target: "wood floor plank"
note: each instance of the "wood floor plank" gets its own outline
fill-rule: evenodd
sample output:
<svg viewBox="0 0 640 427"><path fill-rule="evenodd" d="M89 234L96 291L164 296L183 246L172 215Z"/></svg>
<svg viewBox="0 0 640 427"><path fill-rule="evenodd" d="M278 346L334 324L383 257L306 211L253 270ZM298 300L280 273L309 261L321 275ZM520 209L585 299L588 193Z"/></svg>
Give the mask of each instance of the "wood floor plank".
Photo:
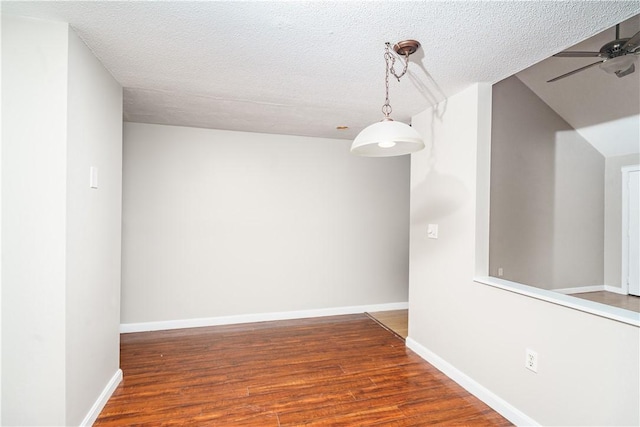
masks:
<svg viewBox="0 0 640 427"><path fill-rule="evenodd" d="M631 295L623 295L612 292L602 291L572 294L571 296L596 302L620 308L640 313L640 297Z"/></svg>
<svg viewBox="0 0 640 427"><path fill-rule="evenodd" d="M405 347L403 340L365 315L350 315L330 317L122 335L121 343L121 362L124 378L96 421L95 426L152 425L261 426L369 426L380 425L412 426L438 424L509 425L511 424Z"/></svg>

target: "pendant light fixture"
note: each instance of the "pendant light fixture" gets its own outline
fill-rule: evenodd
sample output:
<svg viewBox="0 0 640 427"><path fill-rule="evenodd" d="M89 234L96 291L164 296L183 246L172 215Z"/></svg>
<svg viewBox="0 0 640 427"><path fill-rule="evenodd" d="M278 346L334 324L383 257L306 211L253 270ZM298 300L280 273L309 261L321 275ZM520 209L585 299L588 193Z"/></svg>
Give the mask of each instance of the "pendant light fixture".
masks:
<svg viewBox="0 0 640 427"><path fill-rule="evenodd" d="M394 69L395 57L390 50L390 43L386 43L384 56L386 65L385 74L385 102L382 107L383 119L379 122L368 126L359 133L353 142L351 152L356 155L372 157L382 157L403 155L418 151L424 148L424 142L416 130L404 123L394 121L390 116L392 110L389 99L389 74L393 75L398 81L407 71L409 60L409 55L413 54L420 46L419 42L412 40L406 40L398 43L393 47L394 51L404 59L404 70L398 75Z"/></svg>

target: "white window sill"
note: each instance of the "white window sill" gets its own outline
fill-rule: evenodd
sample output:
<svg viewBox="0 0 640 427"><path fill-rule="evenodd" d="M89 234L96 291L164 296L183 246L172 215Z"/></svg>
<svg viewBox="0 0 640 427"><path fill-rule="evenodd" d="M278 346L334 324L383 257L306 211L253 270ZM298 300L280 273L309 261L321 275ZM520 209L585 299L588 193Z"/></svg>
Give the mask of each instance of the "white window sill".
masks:
<svg viewBox="0 0 640 427"><path fill-rule="evenodd" d="M493 277L475 277L474 281L480 283L509 291L563 306L620 322L640 327L640 313L611 306L558 293L551 291L530 286Z"/></svg>

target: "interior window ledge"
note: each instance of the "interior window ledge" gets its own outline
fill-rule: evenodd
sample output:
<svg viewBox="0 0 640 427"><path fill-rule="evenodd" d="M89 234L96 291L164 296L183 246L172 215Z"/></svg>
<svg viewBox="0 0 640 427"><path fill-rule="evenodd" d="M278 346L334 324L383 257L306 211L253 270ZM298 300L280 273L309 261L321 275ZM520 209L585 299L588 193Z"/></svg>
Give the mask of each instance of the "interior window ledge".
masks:
<svg viewBox="0 0 640 427"><path fill-rule="evenodd" d="M519 283L492 277L475 277L474 281L480 283L523 295L588 313L638 327L640 327L640 313L615 307L554 292L549 290L541 289Z"/></svg>

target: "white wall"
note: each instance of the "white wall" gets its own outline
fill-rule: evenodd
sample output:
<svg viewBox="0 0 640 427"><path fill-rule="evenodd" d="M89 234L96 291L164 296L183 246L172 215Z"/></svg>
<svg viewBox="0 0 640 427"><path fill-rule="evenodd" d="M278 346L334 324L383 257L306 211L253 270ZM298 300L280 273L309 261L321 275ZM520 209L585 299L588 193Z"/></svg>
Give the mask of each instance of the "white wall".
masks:
<svg viewBox="0 0 640 427"><path fill-rule="evenodd" d="M79 425L99 395L119 369L120 277L121 247L122 153L122 90L120 86L80 39L70 30L69 39L67 158L67 220L66 347L66 425ZM98 167L98 190L89 187L89 166Z"/></svg>
<svg viewBox="0 0 640 427"><path fill-rule="evenodd" d="M2 286L2 364L2 425L61 425L65 423L65 350L66 178L67 70L68 28L66 24L16 18L2 15L2 209Z"/></svg>
<svg viewBox="0 0 640 427"><path fill-rule="evenodd" d="M349 141L129 123L124 124L123 258L122 323L151 322L406 302L408 290L408 243L409 159L405 157L380 159L360 158L349 153Z"/></svg>
<svg viewBox="0 0 640 427"><path fill-rule="evenodd" d="M629 154L629 155L610 157L605 160L605 219L604 276L604 285L621 288L622 242L622 178L621 169L623 166L640 164L640 154Z"/></svg>
<svg viewBox="0 0 640 427"><path fill-rule="evenodd" d="M491 109L491 90L489 85L476 85L448 99L447 104L414 116L413 125L428 141L428 149L412 155L411 166L410 298L409 345L418 350L427 350L514 409L512 413L525 414L518 420L529 419L544 425L638 425L640 421L640 359L640 335L636 327L507 291L473 282L476 254L485 257L488 243L476 242L476 232L485 237L487 224L488 186L485 178L489 167L487 152L490 139L486 131ZM525 348L531 348L539 353L538 374L524 368ZM426 223L439 223L439 240L426 239ZM424 208L428 201L435 206L429 210Z"/></svg>
<svg viewBox="0 0 640 427"><path fill-rule="evenodd" d="M545 289L553 289L599 285L603 285L604 257L604 157L575 130L516 77L511 77L493 85L491 196L490 275L497 276L498 267L503 269L505 279Z"/></svg>
<svg viewBox="0 0 640 427"><path fill-rule="evenodd" d="M2 22L2 297L2 425L77 425L90 414L94 405L119 371L119 290L122 108L121 89L66 24L2 15ZM98 190L88 190L89 165L101 167L103 186Z"/></svg>

